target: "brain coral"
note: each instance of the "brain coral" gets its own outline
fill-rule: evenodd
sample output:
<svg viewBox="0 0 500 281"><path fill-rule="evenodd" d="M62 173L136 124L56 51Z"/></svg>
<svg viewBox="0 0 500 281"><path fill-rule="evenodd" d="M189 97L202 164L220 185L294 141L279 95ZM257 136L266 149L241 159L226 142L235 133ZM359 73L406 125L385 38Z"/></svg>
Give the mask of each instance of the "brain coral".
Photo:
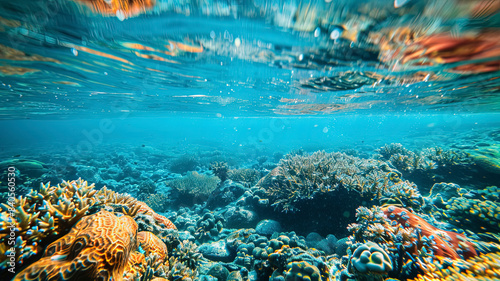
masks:
<svg viewBox="0 0 500 281"><path fill-rule="evenodd" d="M22 271L15 277L14 281L30 280L122 280L125 267L131 253L136 247L137 224L131 217L127 216L118 217L111 213L103 210L95 214L87 216L82 219L72 228L70 232L50 245L46 250L42 258Z"/></svg>
<svg viewBox="0 0 500 281"><path fill-rule="evenodd" d="M350 261L353 267L360 273L376 273L383 274L387 273L392 270L392 262L390 258L386 252L379 246L375 243L370 241L356 248Z"/></svg>
<svg viewBox="0 0 500 281"><path fill-rule="evenodd" d="M150 254L156 254L161 262L167 261L168 266L167 254L168 255L167 247L164 242L152 233L146 231L142 231L137 234L137 239L141 248L145 251L146 257Z"/></svg>
<svg viewBox="0 0 500 281"><path fill-rule="evenodd" d="M310 281L321 281L321 273L317 267L305 261L298 261L296 262L290 262L287 266L287 270L285 274L285 281L299 281L303 280Z"/></svg>

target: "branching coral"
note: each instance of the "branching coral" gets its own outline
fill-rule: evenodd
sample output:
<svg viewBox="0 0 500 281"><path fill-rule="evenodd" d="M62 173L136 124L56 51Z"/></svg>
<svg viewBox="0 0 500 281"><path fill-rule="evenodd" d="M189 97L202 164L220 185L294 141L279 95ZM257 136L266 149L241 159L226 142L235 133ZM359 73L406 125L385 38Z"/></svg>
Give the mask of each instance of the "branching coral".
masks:
<svg viewBox="0 0 500 281"><path fill-rule="evenodd" d="M174 189L178 196L181 201L185 204L193 204L199 201L205 201L213 190L216 188L220 180L214 176L203 175L193 171L194 172L190 172L184 177L167 182L166 184Z"/></svg>
<svg viewBox="0 0 500 281"><path fill-rule="evenodd" d="M371 159L363 159L340 153L327 153L322 150L309 155L286 155L275 169L260 181L258 185L265 188L266 194L273 200L273 205L284 211L294 211L298 209L297 205L302 201L310 200L321 194L331 194L341 189L363 195L369 195L378 199L385 197L400 197L406 204L413 205L412 200L420 201L420 195L416 187L408 183L401 184L401 179L393 174L400 175L396 170L391 169L383 162ZM394 185L400 183L402 188Z"/></svg>
<svg viewBox="0 0 500 281"><path fill-rule="evenodd" d="M256 184L261 177L260 172L256 170L252 169L233 169L229 171L229 176L228 174L229 179L233 180L233 181L241 183L247 186L252 186Z"/></svg>
<svg viewBox="0 0 500 281"><path fill-rule="evenodd" d="M18 240L15 247L16 253L16 262L23 264L24 260L41 252L42 248L41 242L48 237L54 239L68 232L71 227L86 214L89 207L96 203L94 185L89 185L83 180L64 182L56 186L51 186L50 184L42 185L39 191L31 190L25 198L21 196L12 201L7 204L3 204L2 219L0 233L0 243L6 245L11 226L15 228ZM0 265L4 268L6 260L0 260ZM14 216L11 212L6 211L9 210L15 210Z"/></svg>
<svg viewBox="0 0 500 281"><path fill-rule="evenodd" d="M387 161L397 169L405 173L412 173L417 171L424 172L438 169L438 168L464 165L468 165L472 163L471 160L466 153L458 150L445 150L439 147L427 148L417 152L411 151L405 148L400 143L393 143L383 146L376 151L380 154L376 158Z"/></svg>
<svg viewBox="0 0 500 281"><path fill-rule="evenodd" d="M227 163L225 162L214 162L212 163L211 163L209 168L214 174L216 176L223 182L227 179L228 175L229 167Z"/></svg>
<svg viewBox="0 0 500 281"><path fill-rule="evenodd" d="M131 217L127 216L116 217L112 212L101 211L96 214L85 217L74 226L69 233L52 244L45 250L44 257L18 274L14 280L57 280L80 280L84 279L93 280L122 280L123 273L131 252L136 246L137 225Z"/></svg>
<svg viewBox="0 0 500 281"><path fill-rule="evenodd" d="M75 181L64 181L58 185L42 184L39 190L31 190L25 197L21 196L3 206L0 225L0 245L7 248L10 229L16 229L16 244L14 245L16 261L21 266L26 259L41 253L44 247L49 243L69 232L76 222L86 215L98 212L102 208L106 207L133 217L143 214L151 215L156 223L167 229L175 229L174 225L166 218L157 214L150 208L142 202L138 201L129 195L121 194L109 190L104 187L98 192L94 188L94 184L90 185L85 181L79 179ZM0 268L6 268L7 256L0 256ZM6 210L15 210L10 213Z"/></svg>

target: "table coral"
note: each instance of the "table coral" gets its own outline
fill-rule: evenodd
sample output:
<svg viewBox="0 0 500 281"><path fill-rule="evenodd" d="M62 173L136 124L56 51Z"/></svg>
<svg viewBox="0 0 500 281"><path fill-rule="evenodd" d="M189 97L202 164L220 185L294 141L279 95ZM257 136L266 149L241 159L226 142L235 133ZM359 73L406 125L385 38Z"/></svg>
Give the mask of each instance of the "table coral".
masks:
<svg viewBox="0 0 500 281"><path fill-rule="evenodd" d="M136 246L137 225L131 217L127 216L116 217L113 213L102 210L96 214L87 216L77 223L68 234L51 244L46 250L42 258L22 271L15 277L14 281L29 280L110 280L122 280L125 267L132 251Z"/></svg>

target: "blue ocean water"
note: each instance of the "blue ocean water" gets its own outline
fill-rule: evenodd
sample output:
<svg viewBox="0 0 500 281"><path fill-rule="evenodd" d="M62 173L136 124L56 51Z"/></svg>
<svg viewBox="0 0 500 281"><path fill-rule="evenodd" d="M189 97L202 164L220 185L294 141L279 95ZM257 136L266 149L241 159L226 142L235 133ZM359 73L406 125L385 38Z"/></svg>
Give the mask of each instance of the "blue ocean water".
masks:
<svg viewBox="0 0 500 281"><path fill-rule="evenodd" d="M500 2L496 0L432 0L308 1L249 0L239 1L199 0L38 0L14 1L0 0L0 192L2 211L0 235L0 279L26 280L26 268L39 273L49 270L38 264L48 246L68 233L78 220L60 231L46 230L39 240L35 234L51 216L59 227L73 214L64 216L46 207L48 201L61 207L69 201L80 204L82 194L40 200L30 192L50 182L51 186L79 179L141 201L177 225L176 234L166 233L155 223L133 215L140 231L150 231L166 243L172 257L181 259L183 250L202 254L178 265L192 269L181 273L144 264L154 277L176 280L181 277L208 280L294 280L298 262L306 262L313 272L321 272L318 280L383 280L387 278L410 281L429 272L427 266L438 256L464 261L457 271L461 279L470 271L465 261L497 270L495 274L476 272L474 277L500 278L498 272L500 241L500 78ZM354 262L368 240L378 244L369 251L385 253L393 268L372 272ZM435 228L460 233L474 251L450 238L440 249L426 244ZM14 264L9 265L7 223L12 218L18 222ZM102 208L123 217L119 203L97 203L83 213L92 217ZM9 201L29 213L41 215L22 225L23 212L9 214ZM395 216L405 218L406 226L387 214L385 225L381 213L396 208L407 208ZM407 212L428 222L433 227L411 224ZM130 277L121 270L127 280L152 280L149 275ZM220 245L229 252L224 256L214 255ZM493 262L469 259L482 254ZM280 255L281 265L269 258L273 254ZM436 270L446 270L448 265L441 260ZM182 240L189 240L197 247L189 248ZM384 229L393 236L375 235ZM292 253L276 246L286 244ZM44 280L42 274L30 280Z"/></svg>

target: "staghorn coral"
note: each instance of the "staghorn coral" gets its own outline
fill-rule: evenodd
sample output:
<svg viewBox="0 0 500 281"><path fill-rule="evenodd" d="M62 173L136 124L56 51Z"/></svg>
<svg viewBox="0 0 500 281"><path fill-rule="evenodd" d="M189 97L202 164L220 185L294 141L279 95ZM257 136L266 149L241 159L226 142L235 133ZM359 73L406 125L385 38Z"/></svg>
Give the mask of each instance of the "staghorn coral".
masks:
<svg viewBox="0 0 500 281"><path fill-rule="evenodd" d="M229 173L228 177L232 180L243 184L246 186L252 186L254 185L258 182L261 177L260 172L256 170L252 169L233 169L229 171Z"/></svg>
<svg viewBox="0 0 500 281"><path fill-rule="evenodd" d="M25 260L42 252L45 239L53 240L68 232L73 225L84 216L86 215L90 207L96 203L94 185L89 185L84 181L80 179L76 181L64 181L60 184L52 187L49 183L41 186L39 191L31 190L25 197L21 196L3 205L2 217L0 231L0 243L6 245L11 226L16 229L17 239L15 247L16 255L16 261L19 265L23 264ZM0 262L1 267L4 268L6 260L2 259ZM13 213L6 210L15 210Z"/></svg>
<svg viewBox="0 0 500 281"><path fill-rule="evenodd" d="M221 183L225 181L227 179L228 175L229 167L227 163L225 162L212 162L209 168L213 173L216 176L221 180Z"/></svg>
<svg viewBox="0 0 500 281"><path fill-rule="evenodd" d="M423 149L419 151L411 151L405 148L400 143L392 143L377 149L377 154L373 158L385 161L393 167L404 174L406 178L416 183L420 187L432 186L432 184L441 181L469 181L475 175L472 166L473 162L471 157L464 151L453 149L444 149L440 147L435 147Z"/></svg>
<svg viewBox="0 0 500 281"><path fill-rule="evenodd" d="M147 263L146 262L145 256L141 253L137 251L135 251L131 253L124 271L123 279L126 281L132 281L137 279L144 275L146 272Z"/></svg>
<svg viewBox="0 0 500 281"><path fill-rule="evenodd" d="M136 246L137 225L131 217L127 216L118 217L111 213L103 210L96 214L87 216L77 223L68 234L51 244L46 250L42 258L19 273L14 280L18 281L25 280L69 280L122 280L124 270L132 251Z"/></svg>
<svg viewBox="0 0 500 281"><path fill-rule="evenodd" d="M179 245L173 250L172 255L176 260L178 262L183 264L190 269L195 270L198 266L203 255L199 252L195 243L186 240L179 243Z"/></svg>
<svg viewBox="0 0 500 281"><path fill-rule="evenodd" d="M331 195L342 189L351 192L372 197L379 199L383 197L399 197L408 205L418 204L421 197L416 187L408 183L404 184L404 188L393 187L394 184L400 183L400 179L390 175L399 173L391 169L383 162L371 159L363 159L347 155L343 153L327 153L322 150L309 155L288 155L280 161L279 165L257 184L265 189L266 194L271 198L274 206L284 211L297 211L301 202L313 199L318 195Z"/></svg>

